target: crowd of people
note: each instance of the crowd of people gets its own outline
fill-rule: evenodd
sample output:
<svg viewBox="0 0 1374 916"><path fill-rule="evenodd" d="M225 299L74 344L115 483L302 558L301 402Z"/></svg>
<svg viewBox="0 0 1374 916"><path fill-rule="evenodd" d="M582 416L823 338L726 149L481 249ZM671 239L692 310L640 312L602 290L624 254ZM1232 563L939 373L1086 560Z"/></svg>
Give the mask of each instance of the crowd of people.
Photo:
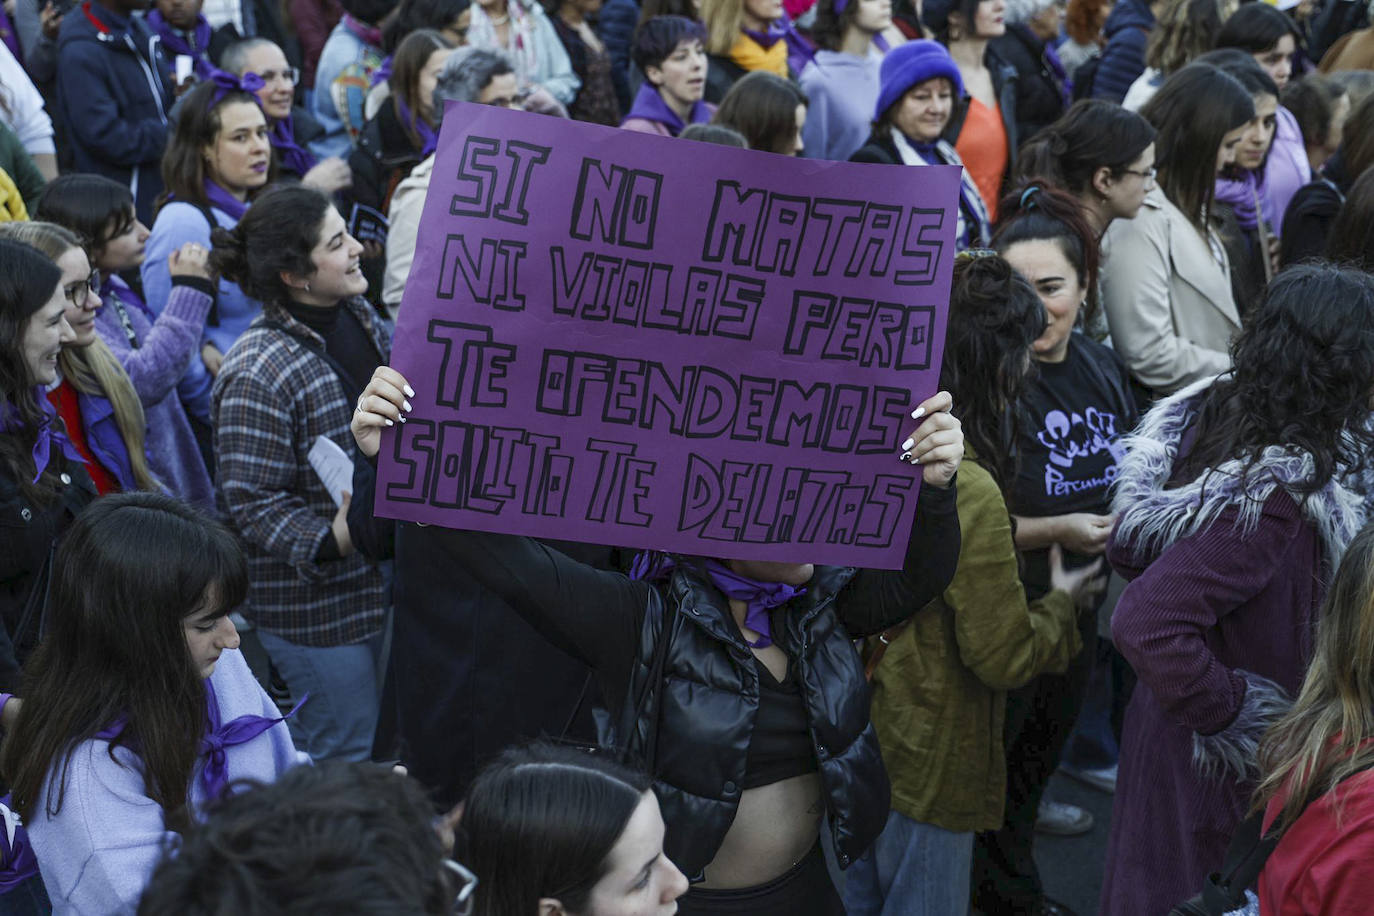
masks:
<svg viewBox="0 0 1374 916"><path fill-rule="evenodd" d="M1098 913L1157 916L1197 896L1236 855L1260 853L1247 899L1264 916L1364 912L1374 873L1374 529L1365 525L1374 472L1374 34L1367 5L1324 0L543 0L8 0L0 16L0 790L0 910L17 914L424 913L596 916L684 913L1060 916L1073 910L1047 895L1035 858L1036 835L1086 833L1093 816L1048 794L1056 771L1114 797ZM938 393L921 392L893 452L924 482L902 569L889 571L678 554L406 524L373 514L381 431L407 421L415 388L388 363L448 101L496 106L665 138L864 165L879 196L885 168L958 166L953 274ZM353 465L346 488L330 490L311 457L323 439Z"/></svg>

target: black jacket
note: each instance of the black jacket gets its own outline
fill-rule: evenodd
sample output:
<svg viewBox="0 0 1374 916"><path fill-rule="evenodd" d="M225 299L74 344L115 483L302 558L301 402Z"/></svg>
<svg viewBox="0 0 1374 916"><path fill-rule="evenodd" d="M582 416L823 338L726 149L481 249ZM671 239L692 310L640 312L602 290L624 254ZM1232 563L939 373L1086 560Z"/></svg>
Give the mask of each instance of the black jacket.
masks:
<svg viewBox="0 0 1374 916"><path fill-rule="evenodd" d="M96 490L83 465L67 459L55 442L52 447L55 460L62 462L62 488L56 499L47 504L36 503L26 498L17 480L0 464L0 619L4 623L0 635L0 691L15 692L19 685L19 664L36 643L52 555L58 540L82 509L97 497ZM27 621L21 631L20 624L27 615Z"/></svg>
<svg viewBox="0 0 1374 916"><path fill-rule="evenodd" d="M689 876L698 876L715 856L734 819L739 802L759 694L759 676L755 659L716 588L679 569L664 587L590 568L528 538L430 528L450 561L507 602L548 639L594 669L609 710L619 710L645 678L669 607L676 607L661 696L652 695L637 729L642 737L652 716L659 716L655 787L667 826L665 853ZM910 616L944 590L952 578L960 544L954 487L944 490L923 489L903 572L818 567L806 593L774 615L774 639L795 664L823 785L838 862L844 868L866 851L882 829L889 811L889 787L869 713L869 691L853 639L877 633Z"/></svg>
<svg viewBox="0 0 1374 916"><path fill-rule="evenodd" d="M991 46L996 54L1016 70L1016 121L1018 145L1029 140L1042 129L1057 120L1065 111L1062 82L1045 61L1045 42L1036 36L1023 24L1013 24L1007 28L1006 34L992 41Z"/></svg>
<svg viewBox="0 0 1374 916"><path fill-rule="evenodd" d="M1006 175L1008 179L1013 173L1020 141L1017 129L1017 103L1019 75L1015 67L1003 60L990 44L985 53L984 62L990 72L1004 127L1007 136L1008 156ZM967 94L956 107L941 138L956 146L967 114L969 99Z"/></svg>
<svg viewBox="0 0 1374 916"><path fill-rule="evenodd" d="M354 201L384 213L395 188L423 158L407 134L396 112L394 96L388 96L384 101L373 118L366 122L360 134L357 146L349 156L348 163L353 174L353 187L347 193Z"/></svg>

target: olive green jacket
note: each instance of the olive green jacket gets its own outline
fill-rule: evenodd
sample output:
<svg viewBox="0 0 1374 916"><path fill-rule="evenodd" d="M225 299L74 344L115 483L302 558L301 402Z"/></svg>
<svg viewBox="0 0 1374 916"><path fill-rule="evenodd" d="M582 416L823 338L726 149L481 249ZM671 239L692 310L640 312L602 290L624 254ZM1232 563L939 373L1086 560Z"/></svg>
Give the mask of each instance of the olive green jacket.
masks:
<svg viewBox="0 0 1374 916"><path fill-rule="evenodd" d="M1042 672L1063 672L1082 646L1074 606L1068 594L1058 589L1029 604L1020 579L1010 517L1001 493L987 469L968 459L960 467L957 504L962 541L956 574L945 593L918 612L888 647L873 675L872 716L891 781L893 809L912 819L958 832L995 829L1002 826L1006 775L1003 730L1006 691L1022 686Z"/></svg>

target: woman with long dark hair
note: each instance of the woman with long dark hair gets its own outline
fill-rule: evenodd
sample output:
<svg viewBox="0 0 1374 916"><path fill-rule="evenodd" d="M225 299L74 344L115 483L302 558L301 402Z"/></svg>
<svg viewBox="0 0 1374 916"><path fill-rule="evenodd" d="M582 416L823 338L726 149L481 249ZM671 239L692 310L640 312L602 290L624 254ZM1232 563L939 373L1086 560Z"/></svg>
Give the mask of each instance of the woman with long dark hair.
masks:
<svg viewBox="0 0 1374 916"><path fill-rule="evenodd" d="M238 778L269 780L300 762L279 713L244 662L229 612L244 599L248 578L243 556L232 533L171 497L132 492L104 498L82 513L66 536L54 560L44 639L26 667L24 706L0 748L0 765L33 845L47 890L58 912L131 912L165 848Z"/></svg>
<svg viewBox="0 0 1374 916"><path fill-rule="evenodd" d="M29 244L50 258L61 270L61 282L67 305L66 319L75 336L64 344L58 360L58 381L45 395L63 421L67 436L101 494L132 490L163 491L163 486L152 471L146 451L147 419L139 396L123 367L95 330L96 314L104 305L97 291L99 284L79 236L53 223L25 222L0 225L0 236Z"/></svg>
<svg viewBox="0 0 1374 916"><path fill-rule="evenodd" d="M799 75L799 85L811 102L803 134L805 154L808 158L845 161L861 146L869 133L880 86L880 66L882 58L874 41L892 24L892 5L890 0L821 0L816 5L816 19L810 34L820 49Z"/></svg>
<svg viewBox="0 0 1374 916"><path fill-rule="evenodd" d="M1030 601L1020 579L1007 499L1018 473L1006 440L1006 423L1032 374L1031 348L1047 333L1046 312L1031 286L991 251L962 253L956 262L941 383L960 403L969 459L962 464L957 506L962 537L957 570L947 590L905 624L892 628L870 644L874 723L893 786L892 808L883 831L870 850L855 863L844 888L848 914L953 913L966 911L975 832L995 830L1003 823L1003 800L1009 775L1003 741L1007 693L1045 671L1062 671L1080 650L1078 610L1093 603L1105 583L1100 564L1066 572L1057 546L1045 566L1046 586Z"/></svg>
<svg viewBox="0 0 1374 916"><path fill-rule="evenodd" d="M346 527L347 497L337 506L308 457L322 435L347 452L353 449L347 429L353 406L375 367L389 359L390 332L362 297L368 287L360 265L362 246L347 233L343 219L325 195L304 186L283 186L262 196L232 230L216 229L211 266L263 305L263 311L230 351L213 390L214 434L218 486L233 526L243 538L252 575L248 614L273 662L295 697L312 696L291 723L297 742L315 758L368 759L378 713L387 600L382 574L355 551Z"/></svg>
<svg viewBox="0 0 1374 916"><path fill-rule="evenodd" d="M0 636L0 690L15 691L19 686L20 662L36 639L53 546L78 513L96 496L96 491L65 435L45 394L45 388L56 381L60 348L76 338L68 322L61 270L50 259L29 245L0 237L0 514L8 523L0 526L0 618L4 631Z"/></svg>
<svg viewBox="0 0 1374 916"><path fill-rule="evenodd" d="M1036 180L1061 188L1075 196L1098 240L1114 219L1134 219L1154 186L1157 130L1144 118L1113 103L1096 99L1078 101L1059 119L1022 147L1017 166L1017 184L1024 186Z"/></svg>
<svg viewBox="0 0 1374 916"><path fill-rule="evenodd" d="M150 468L169 491L206 510L214 510L213 486L177 389L192 359L197 358L215 291L205 262L209 251L190 241L171 254L168 270L172 280L171 299L154 312L119 274L137 269L144 261L148 230L136 218L132 195L126 187L103 176L76 173L62 176L46 186L36 217L63 226L81 238L100 277L99 295L102 305L95 317L95 330L125 370L143 406L147 424L146 447Z"/></svg>
<svg viewBox="0 0 1374 916"><path fill-rule="evenodd" d="M677 910L674 901L687 890L687 879L664 853L664 825L650 776L616 763L605 755L545 743L508 749L476 778L466 799L461 825L467 848L466 861L479 877L474 900L476 916L541 913L553 916L610 916L617 913L670 914Z"/></svg>
<svg viewBox="0 0 1374 916"><path fill-rule="evenodd" d="M1059 549L1071 570L1096 562L1102 556L1113 524L1108 493L1124 451L1119 441L1134 427L1139 415L1124 364L1112 349L1075 330L1096 308L1097 236L1078 200L1066 191L1033 182L1004 197L995 248L1036 291L1049 321L1031 348L1037 371L1023 388L1015 407L1019 423L1012 450L1017 457L1016 476L1007 488L1007 501L1015 520L1015 542L1021 556L1020 576L1029 597L1038 598L1052 588L1052 551ZM1098 600L1075 621L1084 646L1062 673L1044 674L1008 696L1006 816L999 828L981 835L975 853L974 903L985 912L1040 912L1047 904L1033 853L1036 825L1077 832L1091 826L1091 819L1075 807L1046 799L1045 792L1086 701L1084 694L1096 662L1101 673L1099 709L1105 711L1112 654L1097 652ZM1091 765L1114 779L1114 744L1108 736Z"/></svg>
<svg viewBox="0 0 1374 916"><path fill-rule="evenodd" d="M1255 114L1251 96L1235 78L1207 65L1193 64L1171 76L1140 113L1157 131L1155 167L1158 173L1158 188L1147 195L1144 208L1134 219L1114 221L1103 238L1103 252L1108 266L1103 275L1103 300L1113 341L1136 381L1149 391L1163 395L1229 368L1228 346L1241 324L1230 286L1228 257L1209 224L1216 176L1235 160L1236 148Z"/></svg>
<svg viewBox="0 0 1374 916"><path fill-rule="evenodd" d="M1281 839L1265 863L1258 882L1259 911L1266 916L1291 916L1308 913L1358 913L1366 909L1374 891L1374 874L1368 867L1370 844L1374 837L1374 774L1367 772L1374 764L1374 558L1374 526L1367 525L1348 545L1317 619L1312 660L1294 704L1266 734L1259 747L1260 783L1253 806L1266 810L1262 826L1266 834L1281 830Z"/></svg>
<svg viewBox="0 0 1374 916"><path fill-rule="evenodd" d="M733 85L722 101L712 122L737 130L745 137L750 149L791 156L801 155L802 138L809 100L794 82L763 71L747 74Z"/></svg>
<svg viewBox="0 0 1374 916"><path fill-rule="evenodd" d="M953 476L964 451L960 423L949 414L951 397L941 392L917 406L917 425L900 455L920 467L924 483L902 571L894 572L708 557L644 555L635 578L594 569L532 539L429 527L437 566L459 566L555 642L593 669L620 739L640 753L651 729L654 784L667 826L666 854L697 886L682 899L683 913L835 914L844 911L821 854L818 835L828 819L840 867L846 868L873 843L888 815L887 778L868 712L868 690L853 639L884 631L943 592L953 574L959 543ZM409 385L396 371L381 366L358 402L351 429L363 455L376 456L383 428L406 419ZM373 483L367 463L355 463L354 527L366 524ZM654 650L666 638L662 682L647 683Z"/></svg>
<svg viewBox="0 0 1374 916"><path fill-rule="evenodd" d="M1369 424L1370 392L1374 390L1374 278L1361 272L1317 264L1291 268L1277 277L1233 345L1234 372L1194 384L1156 405L1126 444L1112 506L1120 517L1107 553L1115 569L1130 581L1113 612L1113 641L1139 675L1126 719L1100 912L1109 916L1159 914L1199 891L1207 874L1218 868L1254 787L1256 742L1287 706L1311 657L1315 615L1340 556L1364 519L1363 499L1341 484L1346 474L1361 475L1374 442Z"/></svg>
<svg viewBox="0 0 1374 916"><path fill-rule="evenodd" d="M437 150L439 118L434 107L433 92L438 74L455 47L436 30L422 29L407 35L395 51L388 83L391 91L376 113L364 126L357 145L349 157L349 165L354 174L350 196L355 201L385 214L396 186L422 161Z"/></svg>
<svg viewBox="0 0 1374 916"><path fill-rule="evenodd" d="M166 190L153 222L141 271L145 299L157 314L172 295L172 278L167 259L189 241L209 251L214 227L232 228L248 209L253 196L273 178L269 127L257 97L236 78L223 74L192 89L180 102L181 110L161 164ZM225 353L261 310L261 305L231 281L221 277L198 358L192 358L181 394L189 416L207 426L210 421L210 390Z"/></svg>

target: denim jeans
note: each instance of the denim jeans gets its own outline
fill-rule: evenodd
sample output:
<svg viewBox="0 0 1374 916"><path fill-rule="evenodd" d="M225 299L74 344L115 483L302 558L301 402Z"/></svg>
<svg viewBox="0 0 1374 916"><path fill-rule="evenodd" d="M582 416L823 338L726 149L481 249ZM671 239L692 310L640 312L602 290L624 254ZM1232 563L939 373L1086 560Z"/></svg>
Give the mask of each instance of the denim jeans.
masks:
<svg viewBox="0 0 1374 916"><path fill-rule="evenodd" d="M969 903L969 879L973 842L972 832L952 832L936 826L915 821L892 810L883 831L867 853L854 862L847 872L843 898L849 916L966 916Z"/></svg>
<svg viewBox="0 0 1374 916"><path fill-rule="evenodd" d="M376 634L359 644L331 647L315 647L296 644L265 630L256 630L263 646L297 702L309 693L309 698L287 722L295 745L316 760L337 759L360 761L369 759L378 717L380 693L385 662L382 655L387 626Z"/></svg>

